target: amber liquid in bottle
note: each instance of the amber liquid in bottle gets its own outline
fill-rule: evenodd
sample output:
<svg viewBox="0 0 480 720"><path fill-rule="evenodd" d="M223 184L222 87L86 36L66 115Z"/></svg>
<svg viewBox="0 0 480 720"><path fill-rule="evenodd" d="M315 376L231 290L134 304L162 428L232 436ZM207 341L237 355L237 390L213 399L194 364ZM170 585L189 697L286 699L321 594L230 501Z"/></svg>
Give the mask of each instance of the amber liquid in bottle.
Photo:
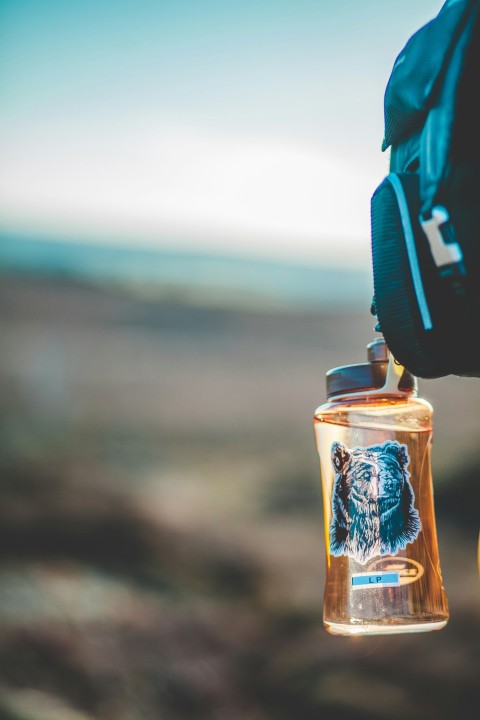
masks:
<svg viewBox="0 0 480 720"><path fill-rule="evenodd" d="M436 630L445 626L449 616L447 598L442 582L435 522L430 457L432 438L432 406L425 400L410 396L394 397L370 396L367 394L330 402L316 409L314 424L321 471L326 545L326 577L323 618L326 629L332 634L347 635L387 634ZM407 467L410 497L413 491L413 504L422 527L416 537L392 554L377 553L372 557L359 559L347 554L333 554L331 550L332 497L337 476L331 450L337 442L346 448L388 447L392 442L404 447L408 458ZM397 584L389 584L392 577Z"/></svg>

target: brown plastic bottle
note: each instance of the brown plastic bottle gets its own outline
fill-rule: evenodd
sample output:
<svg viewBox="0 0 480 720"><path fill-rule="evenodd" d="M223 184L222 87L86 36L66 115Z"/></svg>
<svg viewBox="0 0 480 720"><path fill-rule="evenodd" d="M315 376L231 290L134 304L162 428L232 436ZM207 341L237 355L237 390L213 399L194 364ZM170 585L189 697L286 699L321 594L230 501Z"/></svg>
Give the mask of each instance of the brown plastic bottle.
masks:
<svg viewBox="0 0 480 720"><path fill-rule="evenodd" d="M335 368L327 373L327 401L315 411L314 426L321 471L326 547L326 580L324 594L323 619L326 629L335 635L369 635L428 631L444 628L449 618L448 603L442 581L435 522L430 456L432 441L432 406L425 400L417 397L417 382L390 354L382 337L368 345L368 363Z"/></svg>

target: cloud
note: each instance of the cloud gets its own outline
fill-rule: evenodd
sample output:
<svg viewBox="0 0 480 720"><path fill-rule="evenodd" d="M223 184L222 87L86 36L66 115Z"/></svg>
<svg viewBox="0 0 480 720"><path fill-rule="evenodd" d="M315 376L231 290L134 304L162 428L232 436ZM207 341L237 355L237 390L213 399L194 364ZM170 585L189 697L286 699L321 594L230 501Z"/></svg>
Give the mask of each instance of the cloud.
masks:
<svg viewBox="0 0 480 720"><path fill-rule="evenodd" d="M331 156L323 148L270 138L208 133L152 119L140 122L119 123L115 128L98 124L38 127L15 138L3 138L3 173L0 182L0 210L7 225L25 225L62 233L140 239L162 243L170 241L260 252L328 254L349 250L365 257L369 251L370 196L381 178L376 167L365 170L351 167Z"/></svg>

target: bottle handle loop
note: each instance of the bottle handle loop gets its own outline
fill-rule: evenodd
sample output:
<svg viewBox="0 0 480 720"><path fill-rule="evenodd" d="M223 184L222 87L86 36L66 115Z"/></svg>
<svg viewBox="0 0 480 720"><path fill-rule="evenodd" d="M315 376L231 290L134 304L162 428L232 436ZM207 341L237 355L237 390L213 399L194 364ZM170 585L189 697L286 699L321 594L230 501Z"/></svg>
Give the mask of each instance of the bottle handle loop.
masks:
<svg viewBox="0 0 480 720"><path fill-rule="evenodd" d="M364 389L357 391L339 394L335 394L332 398L334 401L367 395L370 396L395 395L408 395L409 393L400 388L400 383L405 369L394 357L392 353L388 349L388 364L384 384L378 388L366 390Z"/></svg>
<svg viewBox="0 0 480 720"><path fill-rule="evenodd" d="M390 350L388 353L388 365L384 385L378 389L372 390L369 394L373 395L396 394L400 392L400 382L405 369L394 357Z"/></svg>

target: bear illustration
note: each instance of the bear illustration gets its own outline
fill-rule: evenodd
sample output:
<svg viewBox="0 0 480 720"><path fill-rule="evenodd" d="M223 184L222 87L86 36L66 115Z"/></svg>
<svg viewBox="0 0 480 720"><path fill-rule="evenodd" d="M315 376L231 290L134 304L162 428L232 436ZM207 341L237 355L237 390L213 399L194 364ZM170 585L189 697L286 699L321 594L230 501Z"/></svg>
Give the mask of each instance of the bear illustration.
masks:
<svg viewBox="0 0 480 720"><path fill-rule="evenodd" d="M335 479L332 498L332 517L330 525L330 551L333 556L347 555L363 564L376 555L392 555L416 539L422 527L418 512L414 505L414 493L409 478L410 474L407 469L409 458L406 446L395 441L388 441L380 445L349 448L341 442L333 442L331 450L331 457L335 473Z"/></svg>

